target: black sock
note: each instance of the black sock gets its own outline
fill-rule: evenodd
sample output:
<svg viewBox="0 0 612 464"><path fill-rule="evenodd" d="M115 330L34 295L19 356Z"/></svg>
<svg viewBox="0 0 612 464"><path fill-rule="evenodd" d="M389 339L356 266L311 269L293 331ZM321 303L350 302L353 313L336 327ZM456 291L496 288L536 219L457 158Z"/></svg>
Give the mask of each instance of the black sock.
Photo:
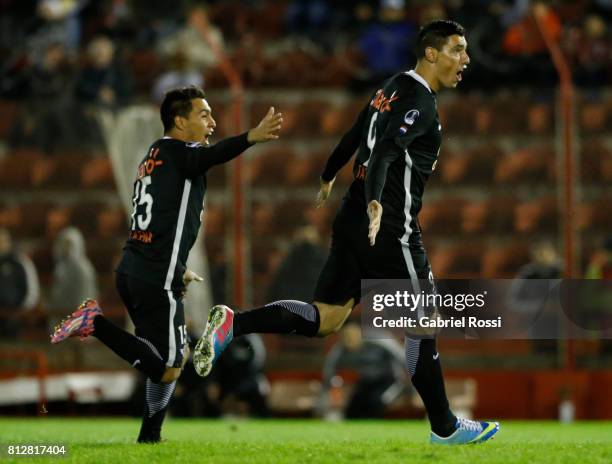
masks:
<svg viewBox="0 0 612 464"><path fill-rule="evenodd" d="M138 443L158 443L161 439L161 429L168 405L174 391L176 385L176 381L168 384L154 383L147 377L146 384L145 406L142 423L138 439Z"/></svg>
<svg viewBox="0 0 612 464"><path fill-rule="evenodd" d="M94 331L93 335L118 355L155 382L159 382L164 374L166 367L163 360L153 345L148 341L133 335L116 326L102 316L99 315L94 318Z"/></svg>
<svg viewBox="0 0 612 464"><path fill-rule="evenodd" d="M433 432L442 437L447 437L455 431L456 418L450 409L445 390L444 381L435 339L414 339L406 337L405 346L407 367L412 377L412 382L424 403Z"/></svg>
<svg viewBox="0 0 612 464"><path fill-rule="evenodd" d="M233 328L233 333L235 337L251 333L275 333L284 334L295 333L310 337L314 337L318 333L320 321L318 309L312 304L307 303L295 300L281 300L267 305L263 307L244 312L237 312L234 317Z"/></svg>

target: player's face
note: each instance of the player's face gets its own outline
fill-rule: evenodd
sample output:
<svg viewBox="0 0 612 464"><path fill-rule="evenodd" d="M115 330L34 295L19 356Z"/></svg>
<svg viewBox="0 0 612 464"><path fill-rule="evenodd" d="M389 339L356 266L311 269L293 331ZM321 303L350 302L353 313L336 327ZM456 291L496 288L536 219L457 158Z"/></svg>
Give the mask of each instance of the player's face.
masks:
<svg viewBox="0 0 612 464"><path fill-rule="evenodd" d="M455 88L462 79L462 73L467 67L470 61L467 51L467 43L464 37L457 35L451 35L448 39L445 45L437 52L436 71L436 75L441 86Z"/></svg>
<svg viewBox="0 0 612 464"><path fill-rule="evenodd" d="M216 126L216 122L212 116L212 111L207 101L202 98L192 99L192 110L187 119L186 131L190 140L206 144L209 144L209 138L213 133Z"/></svg>

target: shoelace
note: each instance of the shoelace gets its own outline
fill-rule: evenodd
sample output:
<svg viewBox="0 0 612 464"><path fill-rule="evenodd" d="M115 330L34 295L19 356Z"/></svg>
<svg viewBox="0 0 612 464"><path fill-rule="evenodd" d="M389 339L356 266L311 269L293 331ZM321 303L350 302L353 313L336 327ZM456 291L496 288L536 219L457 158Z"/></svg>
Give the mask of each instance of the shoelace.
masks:
<svg viewBox="0 0 612 464"><path fill-rule="evenodd" d="M481 432L482 431L482 427L480 423L479 422L466 419L462 418L458 418L459 427L457 428L462 428L471 431Z"/></svg>

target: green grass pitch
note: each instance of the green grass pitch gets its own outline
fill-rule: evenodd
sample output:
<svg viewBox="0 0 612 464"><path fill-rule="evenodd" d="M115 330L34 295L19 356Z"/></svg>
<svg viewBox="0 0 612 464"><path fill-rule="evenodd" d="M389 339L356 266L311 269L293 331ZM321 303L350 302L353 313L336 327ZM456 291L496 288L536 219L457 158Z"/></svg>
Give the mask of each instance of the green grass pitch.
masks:
<svg viewBox="0 0 612 464"><path fill-rule="evenodd" d="M583 422L567 425L550 422L530 422L502 421L501 429L495 440L483 444L457 447L435 447L428 444L428 427L423 421L363 421L330 423L310 420L227 421L204 420L166 419L163 436L167 441L156 445L138 445L133 442L140 426L137 419L73 418L0 418L0 462L33 462L50 461L88 463L195 463L358 463L485 463L612 463L612 422ZM60 459L44 457L10 459L7 455L7 444L66 444L68 455Z"/></svg>

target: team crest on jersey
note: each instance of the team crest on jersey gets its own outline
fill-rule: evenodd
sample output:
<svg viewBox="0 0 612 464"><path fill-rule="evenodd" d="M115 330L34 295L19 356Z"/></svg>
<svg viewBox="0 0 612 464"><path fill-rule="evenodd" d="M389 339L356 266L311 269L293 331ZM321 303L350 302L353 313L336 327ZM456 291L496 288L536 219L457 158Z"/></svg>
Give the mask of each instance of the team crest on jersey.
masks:
<svg viewBox="0 0 612 464"><path fill-rule="evenodd" d="M404 117L404 122L408 125L413 125L415 121L420 114L419 110L413 109L407 112Z"/></svg>

